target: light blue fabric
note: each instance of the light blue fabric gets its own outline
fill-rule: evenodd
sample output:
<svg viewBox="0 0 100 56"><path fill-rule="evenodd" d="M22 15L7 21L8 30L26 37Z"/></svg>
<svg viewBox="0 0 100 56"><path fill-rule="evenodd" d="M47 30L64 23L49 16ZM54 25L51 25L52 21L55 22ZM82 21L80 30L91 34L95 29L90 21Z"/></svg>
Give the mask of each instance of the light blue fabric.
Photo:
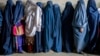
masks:
<svg viewBox="0 0 100 56"><path fill-rule="evenodd" d="M73 27L74 37L74 41L77 53L78 52L79 53L83 51L86 46L89 39L88 34L89 30L88 23L88 18L87 17L85 5L83 0L79 0L76 6L74 15L73 19L74 18L72 23ZM83 32L80 32L80 29L83 28Z"/></svg>

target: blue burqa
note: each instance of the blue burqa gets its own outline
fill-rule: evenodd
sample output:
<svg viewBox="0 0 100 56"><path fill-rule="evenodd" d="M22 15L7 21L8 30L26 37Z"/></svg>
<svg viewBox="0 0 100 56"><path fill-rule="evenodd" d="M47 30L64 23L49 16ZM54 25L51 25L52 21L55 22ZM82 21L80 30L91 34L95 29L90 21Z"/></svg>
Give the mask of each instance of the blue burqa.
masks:
<svg viewBox="0 0 100 56"><path fill-rule="evenodd" d="M53 43L54 36L53 38L53 36L54 32L53 34L54 30L54 20L53 7L52 1L48 1L46 7L44 9L44 16L45 14L44 19L44 43L43 41L44 45L44 51L47 52L52 49Z"/></svg>
<svg viewBox="0 0 100 56"><path fill-rule="evenodd" d="M60 8L58 4L54 4L53 6L54 18L54 29L53 38L54 36L53 43L53 48L52 49L56 52L61 52L62 50L62 39L61 26L61 15Z"/></svg>
<svg viewBox="0 0 100 56"><path fill-rule="evenodd" d="M2 41L3 49L2 47L3 50L4 55L5 54L9 54L13 53L13 43L12 30L13 19L14 5L12 1L13 0L8 0L4 10L4 16L3 23L3 27L2 31L3 29L2 34Z"/></svg>
<svg viewBox="0 0 100 56"><path fill-rule="evenodd" d="M89 37L88 36L89 29L88 22L88 18L87 17L85 5L83 0L79 0L76 6L73 19L72 23L74 36L74 42L76 49L77 52L80 53L83 51L86 46L88 42Z"/></svg>
<svg viewBox="0 0 100 56"><path fill-rule="evenodd" d="M67 52L72 52L73 51L74 39L73 35L72 22L74 13L74 9L71 2L67 2L65 6L65 8L62 14L62 19L61 17L62 23L62 30L63 44L63 50Z"/></svg>
<svg viewBox="0 0 100 56"><path fill-rule="evenodd" d="M98 10L96 6L95 0L88 0L87 10L88 20L90 30L89 33L89 41L87 47L87 51L92 52L94 51L96 47L96 43L98 38L98 33L99 19L99 15L100 17Z"/></svg>

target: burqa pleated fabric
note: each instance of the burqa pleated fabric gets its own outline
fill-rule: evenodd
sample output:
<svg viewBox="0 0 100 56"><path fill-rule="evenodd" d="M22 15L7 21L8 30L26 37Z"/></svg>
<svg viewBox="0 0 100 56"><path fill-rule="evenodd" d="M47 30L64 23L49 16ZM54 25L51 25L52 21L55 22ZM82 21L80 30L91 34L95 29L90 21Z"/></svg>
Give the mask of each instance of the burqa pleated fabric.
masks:
<svg viewBox="0 0 100 56"><path fill-rule="evenodd" d="M42 34L42 30L41 31L41 32L38 32L37 30L35 37L35 52L42 52L43 51L42 44L42 38L41 34ZM40 7L43 12L42 7L43 9L43 4L40 2L35 3ZM43 14L42 16L42 21L43 19ZM42 28L42 27L41 25L41 30ZM43 26L43 21L42 24Z"/></svg>
<svg viewBox="0 0 100 56"><path fill-rule="evenodd" d="M16 51L21 52L23 52L22 45L23 39L24 35L23 37L24 33L24 29L22 21L24 16L24 7L22 3L23 2L19 0L15 2L17 3L16 4L14 13L13 26L13 27L17 27L17 29L14 29L16 30L12 32L19 31L14 35L13 33L15 40L13 41L17 43L13 43L16 44Z"/></svg>
<svg viewBox="0 0 100 56"><path fill-rule="evenodd" d="M45 14L44 19L45 19L44 22L44 42L43 42L45 46L44 47L44 51L47 52L51 49L52 49L53 43L53 39L54 39L53 35L54 27L54 20L53 7L52 1L48 1L46 7L44 9L44 16Z"/></svg>
<svg viewBox="0 0 100 56"><path fill-rule="evenodd" d="M2 31L2 27L3 15L1 8L0 9L0 39L1 37L0 42L0 54L2 54L2 36L1 35Z"/></svg>
<svg viewBox="0 0 100 56"><path fill-rule="evenodd" d="M87 17L85 5L83 0L79 0L76 6L74 15L72 23L74 36L74 42L76 49L77 52L80 53L81 53L86 46L89 38L88 35L89 30L88 23L88 18Z"/></svg>
<svg viewBox="0 0 100 56"><path fill-rule="evenodd" d="M96 43L98 38L97 36L98 34L98 30L99 18L99 14L98 10L96 6L95 0L88 0L87 10L88 20L90 30L89 33L89 37L88 50L90 52L94 51L95 47L96 47Z"/></svg>
<svg viewBox="0 0 100 56"><path fill-rule="evenodd" d="M72 52L73 50L74 40L73 33L72 22L74 13L74 9L71 2L67 2L64 10L62 14L62 19L61 17L62 23L62 31L63 43L63 47L64 51L68 52Z"/></svg>
<svg viewBox="0 0 100 56"><path fill-rule="evenodd" d="M54 31L53 35L54 33L53 38L54 36L53 43L53 48L52 49L56 52L61 52L62 50L62 39L61 26L61 15L60 8L58 4L54 4L53 6L54 18Z"/></svg>
<svg viewBox="0 0 100 56"><path fill-rule="evenodd" d="M4 16L3 23L3 27L2 31L3 29L2 34L2 36L3 40L2 38L3 50L4 54L9 54L13 53L13 42L12 31L11 27L12 29L13 19L13 14L14 10L13 12L14 8L14 5L12 1L13 0L8 0L6 6L4 10Z"/></svg>

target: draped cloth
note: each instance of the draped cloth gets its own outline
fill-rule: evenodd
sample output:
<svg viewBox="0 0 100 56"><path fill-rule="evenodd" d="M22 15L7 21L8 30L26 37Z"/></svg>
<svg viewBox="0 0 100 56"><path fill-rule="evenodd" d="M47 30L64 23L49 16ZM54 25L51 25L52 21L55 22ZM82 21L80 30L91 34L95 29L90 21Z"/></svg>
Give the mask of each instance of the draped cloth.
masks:
<svg viewBox="0 0 100 56"><path fill-rule="evenodd" d="M98 29L99 19L99 15L100 17L98 10L96 6L95 0L88 0L87 10L88 20L90 30L89 33L89 41L87 49L89 52L93 52L96 47L96 43L98 38Z"/></svg>
<svg viewBox="0 0 100 56"><path fill-rule="evenodd" d="M0 9L0 38L1 36L0 43L0 54L2 54L2 33L1 35L2 31L2 27L3 15L1 8Z"/></svg>
<svg viewBox="0 0 100 56"><path fill-rule="evenodd" d="M53 6L54 18L54 31L53 35L54 33L53 38L54 36L53 43L53 50L57 52L61 52L62 50L62 39L61 26L61 15L60 8L58 4L54 4Z"/></svg>
<svg viewBox="0 0 100 56"><path fill-rule="evenodd" d="M74 9L71 2L66 2L65 8L62 14L62 19L61 17L62 23L62 31L63 43L63 47L64 51L68 52L72 52L73 50L74 40L73 33L72 22L74 13Z"/></svg>
<svg viewBox="0 0 100 56"><path fill-rule="evenodd" d="M13 43L12 30L13 19L14 5L12 1L13 0L8 0L6 6L4 10L4 16L3 23L3 27L2 31L3 29L2 34L2 38L3 50L4 54L9 54L13 53Z"/></svg>
<svg viewBox="0 0 100 56"><path fill-rule="evenodd" d="M43 41L41 40L45 37L42 37L43 31L43 13L42 13L41 18L42 22L41 20L41 26L42 24L41 28L41 32L36 31L35 40L35 52L42 52L43 50L43 44L42 46ZM42 12L43 12L43 4L40 2L35 3L40 7L41 11Z"/></svg>
<svg viewBox="0 0 100 56"><path fill-rule="evenodd" d="M23 51L22 48L23 36L25 32L24 31L24 26L22 22L24 15L24 6L22 2L23 1L17 0L19 1L16 1L15 11L14 12L13 25L13 36L16 38L12 41L14 41L13 44L14 42L13 46L14 45L16 44L16 48L18 52L22 52Z"/></svg>
<svg viewBox="0 0 100 56"><path fill-rule="evenodd" d="M80 53L83 51L87 44L89 39L88 34L89 31L88 20L87 16L86 11L85 5L83 0L79 0L76 6L74 15L72 23L74 36L74 42L76 49L77 52Z"/></svg>
<svg viewBox="0 0 100 56"><path fill-rule="evenodd" d="M25 23L25 34L27 37L31 37L35 36L36 32L36 31L41 32L41 19L42 11L40 7L35 4L35 3L30 0L29 0L26 2L25 9L25 18L26 16Z"/></svg>
<svg viewBox="0 0 100 56"><path fill-rule="evenodd" d="M47 52L51 49L53 45L53 41L54 37L53 38L54 26L54 19L53 6L52 1L48 1L46 7L44 9L44 16L45 14L44 19L44 43L43 41L44 45L44 51Z"/></svg>

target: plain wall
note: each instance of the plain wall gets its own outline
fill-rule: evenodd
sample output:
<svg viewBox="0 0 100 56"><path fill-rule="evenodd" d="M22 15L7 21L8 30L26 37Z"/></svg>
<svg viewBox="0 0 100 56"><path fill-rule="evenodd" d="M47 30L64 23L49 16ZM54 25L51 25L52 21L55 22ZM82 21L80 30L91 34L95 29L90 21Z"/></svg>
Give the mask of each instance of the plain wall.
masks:
<svg viewBox="0 0 100 56"><path fill-rule="evenodd" d="M55 3L59 4L59 5L61 9L62 12L63 8L64 10L65 4L67 1L73 2L72 3L75 9L75 6L78 0L52 0L55 5ZM4 8L6 4L6 1L8 0L0 0L0 7ZM32 0L35 2L43 2L45 4L47 4L45 3L49 0ZM95 0L98 8L100 7L100 0ZM87 1L89 0L83 0L85 1L85 5L87 5ZM25 2L28 0L22 0L25 5ZM15 4L17 0L13 0L13 1Z"/></svg>

